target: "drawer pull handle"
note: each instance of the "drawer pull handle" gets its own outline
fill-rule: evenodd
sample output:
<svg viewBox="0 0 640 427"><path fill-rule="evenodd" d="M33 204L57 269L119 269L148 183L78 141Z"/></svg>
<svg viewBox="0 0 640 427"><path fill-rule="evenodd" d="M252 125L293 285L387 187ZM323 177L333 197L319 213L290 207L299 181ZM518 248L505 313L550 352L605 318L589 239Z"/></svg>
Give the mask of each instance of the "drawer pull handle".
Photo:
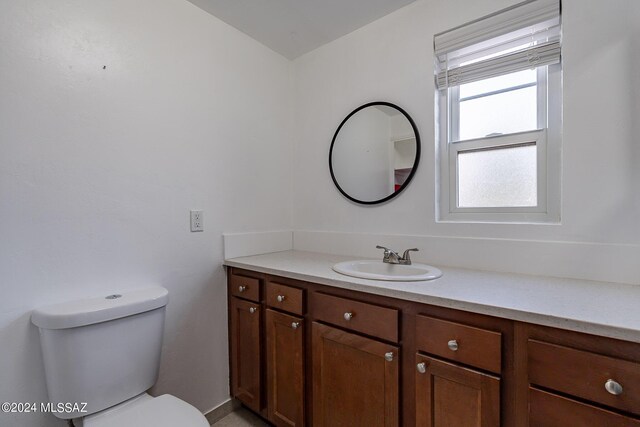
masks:
<svg viewBox="0 0 640 427"><path fill-rule="evenodd" d="M449 340L447 344L449 349L453 351L457 351L459 347L457 340Z"/></svg>
<svg viewBox="0 0 640 427"><path fill-rule="evenodd" d="M427 373L426 372L426 363L422 362L416 365L417 369L417 371L421 374Z"/></svg>
<svg viewBox="0 0 640 427"><path fill-rule="evenodd" d="M393 352L386 352L384 356L385 360L389 362L393 361L394 357L394 356Z"/></svg>
<svg viewBox="0 0 640 427"><path fill-rule="evenodd" d="M619 395L623 393L623 388L620 383L619 383L612 379L608 379L605 383L605 388L607 392L613 395Z"/></svg>
<svg viewBox="0 0 640 427"><path fill-rule="evenodd" d="M278 295L276 299L277 299L278 302L282 302L285 301L286 298L285 295Z"/></svg>
<svg viewBox="0 0 640 427"><path fill-rule="evenodd" d="M245 291L247 289L246 286L242 285L241 284L238 288L238 291L241 293Z"/></svg>
<svg viewBox="0 0 640 427"><path fill-rule="evenodd" d="M292 329L297 329L300 325L300 323L298 322L292 322L291 325Z"/></svg>
<svg viewBox="0 0 640 427"><path fill-rule="evenodd" d="M253 307L250 307L249 310L250 313L253 314L257 311L257 308Z"/></svg>
<svg viewBox="0 0 640 427"><path fill-rule="evenodd" d="M350 312L348 312L344 313L344 316L343 316L346 321L350 321L353 318L354 314Z"/></svg>

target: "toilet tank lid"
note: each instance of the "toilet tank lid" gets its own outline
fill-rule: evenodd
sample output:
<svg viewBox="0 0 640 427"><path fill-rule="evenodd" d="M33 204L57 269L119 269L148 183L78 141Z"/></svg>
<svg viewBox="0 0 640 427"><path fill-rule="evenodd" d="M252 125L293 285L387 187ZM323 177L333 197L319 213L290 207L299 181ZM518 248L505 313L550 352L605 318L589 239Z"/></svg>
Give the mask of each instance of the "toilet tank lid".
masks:
<svg viewBox="0 0 640 427"><path fill-rule="evenodd" d="M144 289L135 290L92 298L61 303L39 308L33 311L31 317L32 323L43 329L64 329L88 325L116 319L156 309L165 306L168 302L168 290L158 285Z"/></svg>

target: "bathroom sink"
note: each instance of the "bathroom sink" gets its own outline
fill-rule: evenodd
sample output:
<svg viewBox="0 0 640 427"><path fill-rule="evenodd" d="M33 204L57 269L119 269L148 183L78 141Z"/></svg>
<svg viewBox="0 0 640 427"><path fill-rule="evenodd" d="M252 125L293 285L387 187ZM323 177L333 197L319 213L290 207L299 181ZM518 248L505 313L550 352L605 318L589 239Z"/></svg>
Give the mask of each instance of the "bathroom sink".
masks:
<svg viewBox="0 0 640 427"><path fill-rule="evenodd" d="M333 266L333 270L341 274L353 277L386 281L419 281L432 280L442 276L442 272L438 269L428 265L416 263L409 265L394 264L384 263L379 260L357 260L338 263Z"/></svg>

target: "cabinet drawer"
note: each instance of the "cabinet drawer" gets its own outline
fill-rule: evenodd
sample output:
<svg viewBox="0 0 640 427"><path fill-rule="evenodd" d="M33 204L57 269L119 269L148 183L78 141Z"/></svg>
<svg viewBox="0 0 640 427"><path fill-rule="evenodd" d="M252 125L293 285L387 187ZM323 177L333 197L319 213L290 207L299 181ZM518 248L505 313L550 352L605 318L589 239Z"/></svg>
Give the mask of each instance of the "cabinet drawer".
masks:
<svg viewBox="0 0 640 427"><path fill-rule="evenodd" d="M640 414L640 364L624 360L530 339L528 343L528 370L530 383L553 389L565 393L633 413ZM612 390L612 380L622 387L618 390ZM609 381L609 387L605 386ZM612 394L612 391L620 394Z"/></svg>
<svg viewBox="0 0 640 427"><path fill-rule="evenodd" d="M386 340L394 342L398 342L398 310L356 301L324 294L316 293L313 297L312 311L315 318L319 320Z"/></svg>
<svg viewBox="0 0 640 427"><path fill-rule="evenodd" d="M230 290L231 295L250 300L256 302L260 302L260 279L235 274L231 274L229 282Z"/></svg>
<svg viewBox="0 0 640 427"><path fill-rule="evenodd" d="M416 345L418 350L492 372L501 373L501 333L425 316L419 315L416 318Z"/></svg>
<svg viewBox="0 0 640 427"><path fill-rule="evenodd" d="M273 282L267 282L266 287L266 303L271 307L296 314L300 315L304 315L303 300L304 290Z"/></svg>
<svg viewBox="0 0 640 427"><path fill-rule="evenodd" d="M532 388L529 388L529 425L538 427L574 426L579 427L598 426L615 427L640 427L640 420L631 418L593 406Z"/></svg>

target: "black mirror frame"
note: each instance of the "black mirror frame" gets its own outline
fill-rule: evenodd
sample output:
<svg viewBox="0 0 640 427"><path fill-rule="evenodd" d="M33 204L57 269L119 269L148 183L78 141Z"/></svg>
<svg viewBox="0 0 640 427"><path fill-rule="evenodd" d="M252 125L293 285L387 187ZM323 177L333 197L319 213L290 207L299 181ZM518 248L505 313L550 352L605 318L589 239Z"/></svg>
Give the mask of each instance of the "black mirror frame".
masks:
<svg viewBox="0 0 640 427"><path fill-rule="evenodd" d="M405 110L394 104L382 101L375 101L363 105L357 108L347 115L345 119L339 125L333 137L329 152L329 166L331 177L335 185L342 195L353 202L365 205L371 205L380 204L388 201L399 195L409 184L412 180L418 166L421 155L421 142L419 133L416 124ZM351 196L341 188L337 181L333 170L332 161L332 153L336 139L343 125L355 114L361 110L368 107L378 105L387 106L395 109L402 113L409 122L414 132L416 143L416 157L410 173L406 180L400 188L389 195L381 199L372 201L365 201L359 200Z"/></svg>

